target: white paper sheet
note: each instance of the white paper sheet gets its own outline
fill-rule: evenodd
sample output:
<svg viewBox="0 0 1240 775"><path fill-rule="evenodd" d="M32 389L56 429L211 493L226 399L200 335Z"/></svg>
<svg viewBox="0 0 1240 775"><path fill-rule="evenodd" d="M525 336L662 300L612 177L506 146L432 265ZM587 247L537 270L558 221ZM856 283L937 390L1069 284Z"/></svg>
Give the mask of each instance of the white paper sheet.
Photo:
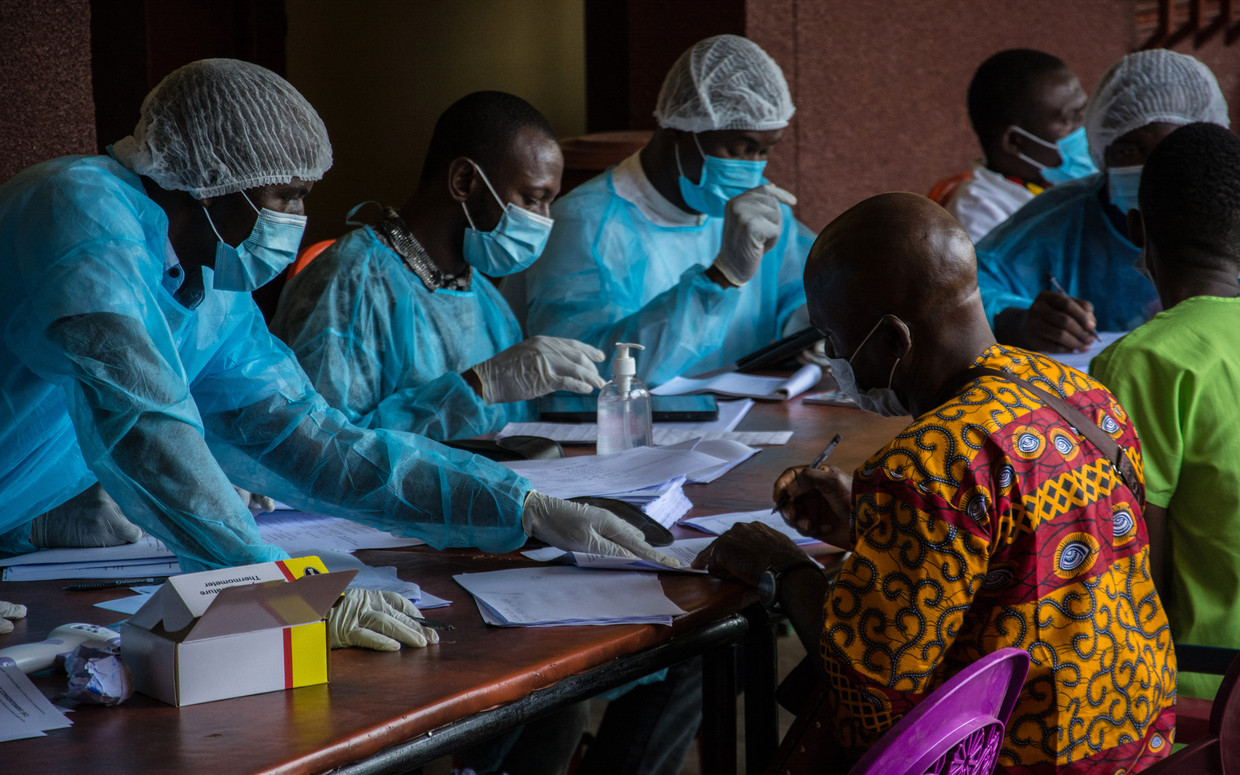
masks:
<svg viewBox="0 0 1240 775"><path fill-rule="evenodd" d="M264 541L280 547L293 556L303 556L310 553L321 555L329 551L350 552L362 549L394 548L425 544L422 539L399 536L365 525L341 518L292 510L282 510L259 515L256 519L260 534Z"/></svg>
<svg viewBox="0 0 1240 775"><path fill-rule="evenodd" d="M140 540L134 543L111 547L60 549L47 549L6 558L0 558L0 567L10 567L20 565L91 562L98 563L119 564L127 561L157 558L173 559L175 555L160 541L152 536L144 534Z"/></svg>
<svg viewBox="0 0 1240 775"><path fill-rule="evenodd" d="M484 619L498 626L552 626L636 623L670 624L672 617L686 612L665 596L656 574L590 570L560 566L546 566L457 575L453 578L474 596Z"/></svg>
<svg viewBox="0 0 1240 775"><path fill-rule="evenodd" d="M818 543L817 539L802 535L789 525L777 514L772 514L769 509L729 513L684 519L679 523L715 535L721 535L736 523L760 522L787 536L799 545ZM837 551L842 551L831 546Z"/></svg>
<svg viewBox="0 0 1240 775"><path fill-rule="evenodd" d="M70 727L72 723L61 709L52 704L12 660L0 660L0 742L42 736L46 730ZM0 761L5 761L1 753Z"/></svg>
<svg viewBox="0 0 1240 775"><path fill-rule="evenodd" d="M181 569L176 561L162 558L150 558L117 563L107 561L93 562L22 565L4 568L3 580L7 582L71 579L119 579L135 577L162 577L179 574Z"/></svg>
<svg viewBox="0 0 1240 775"><path fill-rule="evenodd" d="M1125 335L1127 331L1117 332L1098 332L1098 338L1085 353L1042 353L1080 371L1088 373L1089 365L1093 358L1113 342Z"/></svg>
<svg viewBox="0 0 1240 775"><path fill-rule="evenodd" d="M580 456L569 458L503 462L507 467L527 478L536 490L555 497L568 498L583 496L613 496L662 484L688 473L721 467L726 461L701 452L653 447L641 447L609 455Z"/></svg>
<svg viewBox="0 0 1240 775"><path fill-rule="evenodd" d="M808 363L788 378L767 377L731 372L707 378L697 378L677 377L651 390L654 395L680 395L696 393L708 393L782 401L798 395L818 383L822 376L821 367Z"/></svg>

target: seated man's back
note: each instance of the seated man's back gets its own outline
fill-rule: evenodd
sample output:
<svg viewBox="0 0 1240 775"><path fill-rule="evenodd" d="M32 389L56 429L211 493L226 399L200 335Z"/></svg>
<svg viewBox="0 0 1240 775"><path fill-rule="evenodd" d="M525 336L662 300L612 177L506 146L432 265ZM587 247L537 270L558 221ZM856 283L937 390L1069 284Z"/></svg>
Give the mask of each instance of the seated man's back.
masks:
<svg viewBox="0 0 1240 775"><path fill-rule="evenodd" d="M1130 214L1137 234L1144 237L1143 264L1153 277L1165 310L1105 350L1090 365L1097 378L1110 387L1129 410L1144 442L1152 568L1176 643L1240 648L1240 603L1235 592L1240 577L1240 438L1235 431L1240 424L1240 351L1235 340L1240 323L1240 142L1229 130L1207 124L1193 124L1175 131L1152 153L1142 177L1140 211ZM1181 672L1179 695L1213 699L1222 678Z"/></svg>

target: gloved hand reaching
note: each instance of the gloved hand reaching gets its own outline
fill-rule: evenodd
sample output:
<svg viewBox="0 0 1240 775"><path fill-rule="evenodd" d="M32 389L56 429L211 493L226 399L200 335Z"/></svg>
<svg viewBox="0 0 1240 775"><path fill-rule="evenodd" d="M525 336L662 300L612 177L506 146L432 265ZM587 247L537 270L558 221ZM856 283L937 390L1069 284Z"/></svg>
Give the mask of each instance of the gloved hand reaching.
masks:
<svg viewBox="0 0 1240 775"><path fill-rule="evenodd" d="M525 340L476 365L472 369L481 384L483 400L490 404L527 400L559 390L588 393L605 385L594 363L605 361L605 355L596 348L573 339L539 335Z"/></svg>
<svg viewBox="0 0 1240 775"><path fill-rule="evenodd" d="M23 605L0 601L0 635L8 634L13 631L14 625L10 620L26 618L27 612L27 608Z"/></svg>
<svg viewBox="0 0 1240 775"><path fill-rule="evenodd" d="M143 531L124 516L119 507L98 483L97 483L79 495L34 519L31 524L31 541L38 548L76 548L116 546L137 541L142 537Z"/></svg>
<svg viewBox="0 0 1240 775"><path fill-rule="evenodd" d="M522 519L522 527L528 535L567 551L578 551L620 557L638 557L673 568L681 568L679 561L662 554L647 543L639 530L605 509L555 498L532 490L525 501Z"/></svg>
<svg viewBox="0 0 1240 775"><path fill-rule="evenodd" d="M382 651L398 651L402 643L419 648L439 642L438 632L415 621L422 616L416 606L396 592L358 589L349 589L329 611L327 621L330 646L336 648L355 646Z"/></svg>
<svg viewBox="0 0 1240 775"><path fill-rule="evenodd" d="M793 205L798 201L794 195L772 184L765 184L749 190L728 201L725 211L721 246L713 265L732 285L741 286L748 282L758 270L764 255L774 247L778 240L782 229L782 213L778 203Z"/></svg>
<svg viewBox="0 0 1240 775"><path fill-rule="evenodd" d="M234 488L243 502L253 516L274 511L275 509L275 502L271 497L252 493L239 487L234 484Z"/></svg>

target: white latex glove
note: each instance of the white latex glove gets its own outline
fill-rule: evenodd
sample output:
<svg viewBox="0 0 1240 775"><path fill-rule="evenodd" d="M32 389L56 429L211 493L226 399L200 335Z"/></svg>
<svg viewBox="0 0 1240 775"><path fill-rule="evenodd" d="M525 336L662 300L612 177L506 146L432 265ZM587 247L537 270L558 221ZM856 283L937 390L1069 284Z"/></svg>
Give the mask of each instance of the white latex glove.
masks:
<svg viewBox="0 0 1240 775"><path fill-rule="evenodd" d="M70 500L34 519L31 524L31 541L38 548L75 548L116 546L137 541L142 537L143 531L124 516L119 507L103 489L99 483Z"/></svg>
<svg viewBox="0 0 1240 775"><path fill-rule="evenodd" d="M778 203L793 205L798 201L794 195L772 184L765 184L749 190L729 200L725 210L721 247L713 264L732 285L741 286L748 282L757 271L765 254L775 246L782 230L782 213Z"/></svg>
<svg viewBox="0 0 1240 775"><path fill-rule="evenodd" d="M522 527L528 535L567 551L575 551L622 557L638 557L673 568L683 567L678 561L661 553L646 543L640 531L605 509L563 500L531 490L525 502L522 518Z"/></svg>
<svg viewBox="0 0 1240 775"><path fill-rule="evenodd" d="M414 619L422 617L416 606L396 592L358 589L349 589L328 612L327 625L331 649L354 646L382 651L399 651L402 643L419 648L439 642L438 632L428 627L424 627Z"/></svg>
<svg viewBox="0 0 1240 775"><path fill-rule="evenodd" d="M13 631L15 625L9 620L26 618L27 612L27 608L23 605L0 601L0 635L7 634Z"/></svg>
<svg viewBox="0 0 1240 775"><path fill-rule="evenodd" d="M489 404L527 400L559 390L588 393L605 385L594 364L605 361L605 355L598 349L582 342L572 339L539 335L525 340L472 367L482 385L482 398Z"/></svg>
<svg viewBox="0 0 1240 775"><path fill-rule="evenodd" d="M264 513L275 511L275 503L273 499L268 496L255 494L234 485L234 488L243 502L254 517Z"/></svg>

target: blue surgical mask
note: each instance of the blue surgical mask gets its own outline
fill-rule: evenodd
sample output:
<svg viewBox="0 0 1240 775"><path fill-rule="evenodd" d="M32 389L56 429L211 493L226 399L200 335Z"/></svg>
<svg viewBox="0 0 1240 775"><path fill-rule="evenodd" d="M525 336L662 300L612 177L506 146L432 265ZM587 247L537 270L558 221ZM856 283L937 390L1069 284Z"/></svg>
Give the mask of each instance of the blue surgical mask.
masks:
<svg viewBox="0 0 1240 775"><path fill-rule="evenodd" d="M892 387L895 371L901 359L897 358L891 369L888 384L885 388L871 388L862 393L857 384L851 363L864 345L878 329L884 318L880 319L853 352L852 356L847 359L827 357L832 374L842 391L854 400L861 409L885 416L904 416L910 414L898 397ZM894 318L901 325L907 327L899 318Z"/></svg>
<svg viewBox="0 0 1240 775"><path fill-rule="evenodd" d="M259 210L242 190L242 194L258 216L249 237L236 247L227 244L217 230L207 209L203 208L218 240L216 248L211 288L222 290L250 292L266 284L294 261L306 226L307 216L275 212L266 208Z"/></svg>
<svg viewBox="0 0 1240 775"><path fill-rule="evenodd" d="M555 220L502 201L479 166L473 164L489 190L504 212L497 226L490 231L484 232L476 229L464 202L461 203L469 225L464 234L464 258L469 265L488 276L497 277L513 274L530 266L542 254Z"/></svg>
<svg viewBox="0 0 1240 775"><path fill-rule="evenodd" d="M740 194L762 184L766 162L724 158L706 155L698 142L697 135L693 134L695 144L704 161L699 183L693 183L684 175L679 156L679 144L673 146L679 174L679 188L684 201L690 208L709 216L720 217L724 215L727 202Z"/></svg>
<svg viewBox="0 0 1240 775"><path fill-rule="evenodd" d="M1107 167L1108 199L1125 217L1130 210L1139 209L1138 195L1143 164L1120 167Z"/></svg>
<svg viewBox="0 0 1240 775"><path fill-rule="evenodd" d="M1041 163L1022 153L1016 154L1019 158L1039 169L1042 179L1052 185L1066 182L1087 176L1098 171L1089 154L1086 132L1083 126L1052 143L1038 137L1013 124L1010 129L1046 148L1057 151L1061 160L1059 165L1051 167Z"/></svg>

